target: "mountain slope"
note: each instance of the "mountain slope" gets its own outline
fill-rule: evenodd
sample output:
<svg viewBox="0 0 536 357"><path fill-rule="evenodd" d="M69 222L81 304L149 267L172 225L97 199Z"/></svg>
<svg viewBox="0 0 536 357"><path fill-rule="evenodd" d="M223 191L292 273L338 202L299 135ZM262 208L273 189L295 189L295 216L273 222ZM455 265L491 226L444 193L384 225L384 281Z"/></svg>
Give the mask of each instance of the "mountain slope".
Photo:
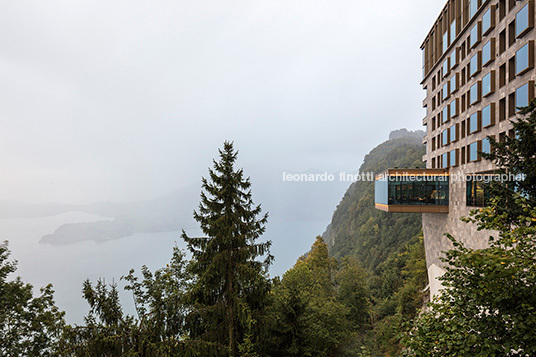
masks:
<svg viewBox="0 0 536 357"><path fill-rule="evenodd" d="M400 250L409 240L417 235L421 229L421 215L414 214L387 213L374 209L374 182L362 181L357 181L350 186L334 213L331 223L324 234L324 239L329 245L331 255L337 258L348 256L354 256L362 263L364 267L376 273L379 264L386 260L391 254ZM379 145L366 155L360 169L360 173L372 172L376 175L388 168L407 168L424 167L422 157L425 153L425 147L422 143L422 132L409 132L400 130L392 133L391 139Z"/></svg>

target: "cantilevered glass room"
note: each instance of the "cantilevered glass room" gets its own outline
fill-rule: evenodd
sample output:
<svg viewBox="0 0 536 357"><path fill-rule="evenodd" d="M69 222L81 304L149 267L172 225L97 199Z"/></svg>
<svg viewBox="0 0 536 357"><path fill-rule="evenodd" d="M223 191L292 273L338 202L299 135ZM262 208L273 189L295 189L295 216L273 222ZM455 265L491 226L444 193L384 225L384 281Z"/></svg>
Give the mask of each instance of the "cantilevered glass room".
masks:
<svg viewBox="0 0 536 357"><path fill-rule="evenodd" d="M448 213L449 205L449 176L448 171L439 169L390 169L381 174L376 176L375 187L375 207L386 212L431 213Z"/></svg>

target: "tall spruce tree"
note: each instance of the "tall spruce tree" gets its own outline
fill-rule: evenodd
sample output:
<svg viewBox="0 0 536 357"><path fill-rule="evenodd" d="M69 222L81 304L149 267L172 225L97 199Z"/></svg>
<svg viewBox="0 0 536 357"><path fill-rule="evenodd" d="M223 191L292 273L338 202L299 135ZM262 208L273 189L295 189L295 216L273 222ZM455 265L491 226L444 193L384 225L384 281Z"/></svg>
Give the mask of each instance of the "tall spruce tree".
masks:
<svg viewBox="0 0 536 357"><path fill-rule="evenodd" d="M194 277L194 282L187 295L187 301L191 304L192 310L187 319L191 341L199 341L199 347L204 354L237 356L239 350L247 355L255 344L254 337L260 335L254 331L259 328L262 311L270 285L267 272L273 258L268 251L272 242L257 243L257 239L264 233L268 214L261 215L261 205L253 205L250 178L244 178L243 170L234 168L238 152L234 150L233 143L226 141L219 151L219 162L213 161L213 169L209 169L209 180L202 178L201 200L198 210L194 212L194 218L199 224L206 237L196 238L190 237L183 231L182 236L192 254L190 270Z"/></svg>

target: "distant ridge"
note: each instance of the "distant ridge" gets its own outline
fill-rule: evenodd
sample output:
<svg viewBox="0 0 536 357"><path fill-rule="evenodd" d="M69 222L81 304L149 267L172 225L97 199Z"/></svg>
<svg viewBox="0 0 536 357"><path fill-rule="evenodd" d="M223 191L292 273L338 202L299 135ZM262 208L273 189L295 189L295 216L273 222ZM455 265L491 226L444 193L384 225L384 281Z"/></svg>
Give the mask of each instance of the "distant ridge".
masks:
<svg viewBox="0 0 536 357"><path fill-rule="evenodd" d="M402 129L391 131L390 135L389 136L389 140L391 140L399 138L410 138L421 139L425 136L425 132L421 130L409 131L407 129L403 128Z"/></svg>

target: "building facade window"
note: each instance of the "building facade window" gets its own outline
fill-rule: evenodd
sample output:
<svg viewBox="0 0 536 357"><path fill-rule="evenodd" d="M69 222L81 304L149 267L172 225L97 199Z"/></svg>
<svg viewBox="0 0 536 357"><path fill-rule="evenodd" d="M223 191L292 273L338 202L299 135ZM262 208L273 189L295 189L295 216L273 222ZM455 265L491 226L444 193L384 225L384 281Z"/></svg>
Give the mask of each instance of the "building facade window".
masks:
<svg viewBox="0 0 536 357"><path fill-rule="evenodd" d="M443 91L442 99L444 100L448 98L450 94L449 89L449 82L448 82L444 84L443 88L442 92Z"/></svg>
<svg viewBox="0 0 536 357"><path fill-rule="evenodd" d="M469 145L469 161L477 161L478 159L478 142L475 142Z"/></svg>
<svg viewBox="0 0 536 357"><path fill-rule="evenodd" d="M530 22L529 19L529 4L526 4L516 15L516 19L515 23L516 29L516 37L522 35L525 31L529 29Z"/></svg>
<svg viewBox="0 0 536 357"><path fill-rule="evenodd" d="M494 59L495 55L494 51L494 47L492 43L494 41L490 40L483 46L482 51L482 65L485 66L488 64Z"/></svg>
<svg viewBox="0 0 536 357"><path fill-rule="evenodd" d="M529 68L529 43L527 43L527 44L517 51L515 57L516 74L518 74L524 71Z"/></svg>
<svg viewBox="0 0 536 357"><path fill-rule="evenodd" d="M466 205L476 207L482 207L486 206L489 202L490 194L489 189L489 185L490 181L482 176L482 178L475 176L467 176L466 201Z"/></svg>
<svg viewBox="0 0 536 357"><path fill-rule="evenodd" d="M480 99L479 86L480 82L476 82L470 89L470 103L471 105L478 102Z"/></svg>
<svg viewBox="0 0 536 357"><path fill-rule="evenodd" d="M470 45L471 49L473 47L480 42L481 38L481 27L480 22L477 22L473 27L470 32Z"/></svg>
<svg viewBox="0 0 536 357"><path fill-rule="evenodd" d="M458 109L457 101L455 98L450 104L450 116L451 118L456 116L457 114L458 116Z"/></svg>
<svg viewBox="0 0 536 357"><path fill-rule="evenodd" d="M443 53L448 49L449 45L449 38L448 29L443 35Z"/></svg>
<svg viewBox="0 0 536 357"><path fill-rule="evenodd" d="M453 21L450 26L450 43L452 43L454 42L457 35L456 24L456 20L453 20Z"/></svg>
<svg viewBox="0 0 536 357"><path fill-rule="evenodd" d="M423 47L422 52L422 78L424 79L426 75L426 51Z"/></svg>
<svg viewBox="0 0 536 357"><path fill-rule="evenodd" d="M449 112L449 106L445 106L442 111L442 123L446 123L450 119Z"/></svg>
<svg viewBox="0 0 536 357"><path fill-rule="evenodd" d="M450 127L450 141L453 142L457 141L458 139L457 134L456 125L454 125Z"/></svg>
<svg viewBox="0 0 536 357"><path fill-rule="evenodd" d="M469 119L469 132L472 133L479 131L478 114L478 112L476 112L470 116Z"/></svg>
<svg viewBox="0 0 536 357"><path fill-rule="evenodd" d="M492 116L494 111L492 107L492 104L490 104L482 109L482 127L484 127L484 128L492 125L493 123L494 125L494 119Z"/></svg>
<svg viewBox="0 0 536 357"><path fill-rule="evenodd" d="M446 77L449 73L450 68L449 64L449 60L448 58L444 60L446 61L444 62L443 63L443 77Z"/></svg>
<svg viewBox="0 0 536 357"><path fill-rule="evenodd" d="M515 98L516 108L518 108L528 106L529 100L529 87L528 83L516 89Z"/></svg>
<svg viewBox="0 0 536 357"><path fill-rule="evenodd" d="M483 16L482 19L482 33L484 34L488 32L493 26L494 25L492 19L492 8L489 8Z"/></svg>
<svg viewBox="0 0 536 357"><path fill-rule="evenodd" d="M448 160L448 153L444 153L442 156L442 168L447 168L449 167Z"/></svg>
<svg viewBox="0 0 536 357"><path fill-rule="evenodd" d="M451 150L449 154L450 154L450 160L449 162L450 166L456 166L458 165L457 160L456 150Z"/></svg>
<svg viewBox="0 0 536 357"><path fill-rule="evenodd" d="M451 69L455 67L458 63L457 54L457 50L456 48L451 52L450 57L450 67Z"/></svg>
<svg viewBox="0 0 536 357"><path fill-rule="evenodd" d="M472 18L476 13L479 7L478 2L480 0L470 0L469 3L470 16L468 17Z"/></svg>
<svg viewBox="0 0 536 357"><path fill-rule="evenodd" d="M482 82L482 95L485 96L493 92L494 90L494 82L493 84L494 76L494 72L492 71L483 77Z"/></svg>
<svg viewBox="0 0 536 357"><path fill-rule="evenodd" d="M453 93L458 90L457 81L457 75L453 75L450 80L450 92Z"/></svg>
<svg viewBox="0 0 536 357"><path fill-rule="evenodd" d="M482 140L482 150L480 150L484 153L490 153L491 151L491 147L489 138L486 138Z"/></svg>
<svg viewBox="0 0 536 357"><path fill-rule="evenodd" d="M481 54L482 53L478 52L470 59L470 76L472 77L480 71L481 67Z"/></svg>

